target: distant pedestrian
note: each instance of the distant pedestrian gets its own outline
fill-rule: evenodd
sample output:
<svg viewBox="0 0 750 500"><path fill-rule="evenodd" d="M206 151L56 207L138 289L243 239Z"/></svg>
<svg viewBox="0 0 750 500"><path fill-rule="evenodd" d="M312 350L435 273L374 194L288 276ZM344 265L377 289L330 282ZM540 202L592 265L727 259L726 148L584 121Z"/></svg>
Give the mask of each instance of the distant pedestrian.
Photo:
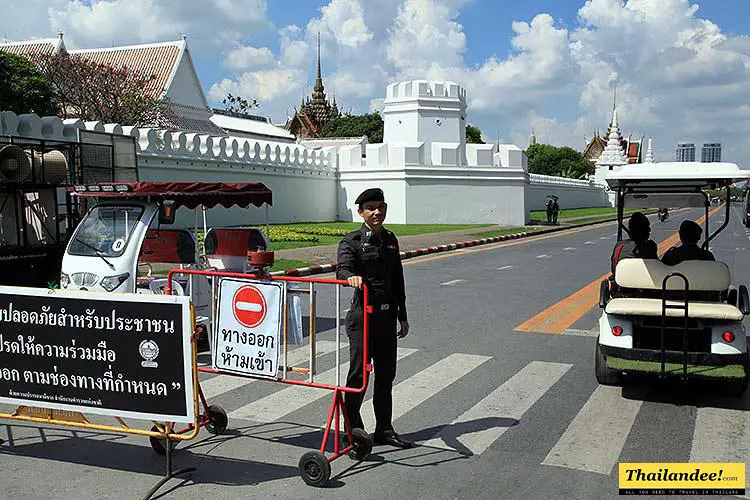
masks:
<svg viewBox="0 0 750 500"><path fill-rule="evenodd" d="M558 218L560 211L560 207L557 200L555 200L557 199L553 200L552 209L552 215L553 223L556 224L558 223Z"/></svg>
<svg viewBox="0 0 750 500"><path fill-rule="evenodd" d="M553 217L553 200L549 199L546 204L547 223L552 223Z"/></svg>

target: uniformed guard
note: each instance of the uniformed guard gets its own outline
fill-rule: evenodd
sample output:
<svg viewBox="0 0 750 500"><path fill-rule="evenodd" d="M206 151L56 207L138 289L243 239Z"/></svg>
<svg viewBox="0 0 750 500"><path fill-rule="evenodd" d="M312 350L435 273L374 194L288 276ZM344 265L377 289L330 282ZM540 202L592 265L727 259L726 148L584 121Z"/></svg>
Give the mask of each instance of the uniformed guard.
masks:
<svg viewBox="0 0 750 500"><path fill-rule="evenodd" d="M350 365L347 381L347 387L361 387L363 375L363 284L368 287L368 300L372 307L368 327L368 351L373 361L374 373L374 389L373 400L376 422L373 438L374 443L406 448L413 447L413 443L399 436L392 427L392 388L396 372L397 338L405 338L409 332L405 302L405 288L403 270L397 238L394 234L383 227L387 209L382 189L373 188L363 191L355 202L363 222L360 229L347 235L339 244L337 260L337 278L348 282L355 290L350 309L346 317L345 324L350 343ZM352 428L364 428L360 410L364 393L345 393L346 412Z"/></svg>

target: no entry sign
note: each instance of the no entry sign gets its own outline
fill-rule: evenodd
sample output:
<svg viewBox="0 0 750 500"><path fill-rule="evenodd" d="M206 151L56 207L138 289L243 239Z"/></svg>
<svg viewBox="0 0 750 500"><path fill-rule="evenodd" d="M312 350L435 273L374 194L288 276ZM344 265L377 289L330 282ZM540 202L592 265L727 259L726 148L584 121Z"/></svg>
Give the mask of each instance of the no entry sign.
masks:
<svg viewBox="0 0 750 500"><path fill-rule="evenodd" d="M233 314L238 323L248 328L254 328L260 325L266 317L267 313L267 307L265 298L262 292L254 285L246 285L237 289L232 300L233 304Z"/></svg>
<svg viewBox="0 0 750 500"><path fill-rule="evenodd" d="M212 362L215 369L239 374L278 378L278 359L284 295L282 284L273 282L230 278L221 278L219 284L218 305L218 315L214 324Z"/></svg>

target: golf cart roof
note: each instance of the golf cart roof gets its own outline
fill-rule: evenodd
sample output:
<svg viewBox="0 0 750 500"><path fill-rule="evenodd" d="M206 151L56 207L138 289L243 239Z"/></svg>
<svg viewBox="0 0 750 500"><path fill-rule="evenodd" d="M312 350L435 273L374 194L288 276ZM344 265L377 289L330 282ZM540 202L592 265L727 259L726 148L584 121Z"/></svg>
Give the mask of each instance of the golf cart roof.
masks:
<svg viewBox="0 0 750 500"><path fill-rule="evenodd" d="M189 208L195 208L200 205L210 208L219 205L229 208L235 205L242 207L247 207L252 204L259 207L266 203L272 206L272 193L270 189L261 183L162 182L108 183L110 182L75 186L67 189L75 196L105 198L154 198L165 201L172 201L177 205Z"/></svg>
<svg viewBox="0 0 750 500"><path fill-rule="evenodd" d="M696 191L702 189L711 189L750 179L750 171L741 169L734 163L669 162L668 162L661 163L635 164L617 167L605 173L605 178L610 188L626 187L634 191L648 191L675 192Z"/></svg>

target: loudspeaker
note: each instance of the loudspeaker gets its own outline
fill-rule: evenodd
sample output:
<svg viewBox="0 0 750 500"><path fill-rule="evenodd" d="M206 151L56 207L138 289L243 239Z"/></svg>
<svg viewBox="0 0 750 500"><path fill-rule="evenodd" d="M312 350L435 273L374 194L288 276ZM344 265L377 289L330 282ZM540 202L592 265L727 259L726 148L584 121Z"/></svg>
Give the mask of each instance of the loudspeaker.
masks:
<svg viewBox="0 0 750 500"><path fill-rule="evenodd" d="M64 183L67 178L67 173L68 163L64 154L57 150L52 150L43 154L34 150L32 163L33 163L34 178L37 183L60 184Z"/></svg>
<svg viewBox="0 0 750 500"><path fill-rule="evenodd" d="M0 181L4 181L12 183L19 183L25 181L31 173L31 166L29 158L26 152L18 146L12 144L3 146L0 150Z"/></svg>

